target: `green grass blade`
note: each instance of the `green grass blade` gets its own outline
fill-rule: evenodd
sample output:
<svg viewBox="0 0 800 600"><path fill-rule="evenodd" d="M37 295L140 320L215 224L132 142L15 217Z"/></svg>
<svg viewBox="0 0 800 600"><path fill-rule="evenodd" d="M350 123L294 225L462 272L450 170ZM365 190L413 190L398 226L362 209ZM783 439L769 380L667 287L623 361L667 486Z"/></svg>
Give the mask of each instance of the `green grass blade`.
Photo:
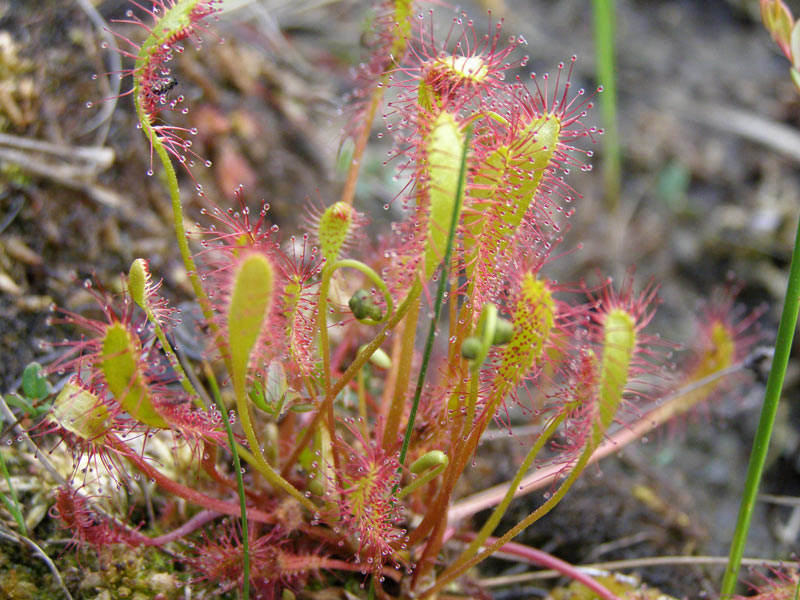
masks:
<svg viewBox="0 0 800 600"><path fill-rule="evenodd" d="M734 592L758 492L779 402L800 307L800 223L799 221L790 267L789 279L777 336L774 355L767 383L764 402L750 457L745 485L742 496L738 518L731 545L728 563L723 580L721 590L721 597L730 597Z"/></svg>
<svg viewBox="0 0 800 600"><path fill-rule="evenodd" d="M614 211L618 203L621 189L621 155L618 124L617 108L615 44L616 20L616 0L593 0L596 65L597 79L604 89L598 100L605 130L602 140L603 150L603 168L606 199L609 210Z"/></svg>

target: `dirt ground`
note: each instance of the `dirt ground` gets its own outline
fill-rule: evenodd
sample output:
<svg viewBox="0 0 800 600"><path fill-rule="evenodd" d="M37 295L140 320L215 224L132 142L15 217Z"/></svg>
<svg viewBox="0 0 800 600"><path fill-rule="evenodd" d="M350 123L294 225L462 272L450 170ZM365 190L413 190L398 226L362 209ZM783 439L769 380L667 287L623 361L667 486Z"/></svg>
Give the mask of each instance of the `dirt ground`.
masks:
<svg viewBox="0 0 800 600"><path fill-rule="evenodd" d="M731 276L742 286L741 300L747 307L769 304L762 322L765 343L773 342L800 205L800 99L789 81L788 66L758 21L755 2L714 0L618 1L618 106L624 166L620 205L612 211L602 188L602 146L595 147L595 171L570 175L570 184L581 194L564 247L584 246L560 262L564 282L592 278L598 269L619 279L635 264L640 282L654 276L662 287L663 305L652 328L678 344L691 338L698 304ZM186 281L171 236L169 204L157 177L146 177L150 159L145 141L136 128L130 100L97 102L114 94L115 79L92 75L114 69L109 52L100 48L105 35L87 7L94 4L103 21L124 18L124 1L0 0L0 393L16 390L23 367L33 359L45 363L51 358L40 344L65 335L47 322L52 304L78 312L90 302L79 282L91 276L113 291L134 258L145 256L173 299L185 298ZM199 129L195 150L214 165L181 179L190 223L200 215L193 187L202 183L207 195L222 205L241 182L251 205L267 199L274 219L288 235L304 214L298 207L309 197L318 205L333 202L342 182L334 166L350 66L357 62L364 6L349 0L330 2L268 0L248 3L223 17L199 54L189 50L177 61L178 88L192 107L187 119ZM574 562L692 553L724 556L733 526L760 399L760 383L742 387L698 417L594 467L555 512L523 536L525 541ZM504 12L507 34L524 34L531 59L526 71L544 72L577 54L574 87L595 88L591 9L586 0L493 0L494 13ZM787 495L800 494L800 450L797 403L800 362L790 364L785 398L764 493ZM787 559L799 548L798 510L760 502L747 556ZM714 597L722 570L718 568L683 566L639 569L643 579L677 597ZM380 167L385 151L377 137L359 184L356 206L373 215L399 191L391 170ZM531 582L496 590L495 598L531 598L551 582ZM491 442L482 455L501 479L510 475L496 464L510 449ZM518 573L528 568L494 559L491 576ZM486 7L462 4L481 29ZM511 512L521 518L529 501L522 498ZM602 124L597 111L588 122ZM800 2L788 2L799 14Z"/></svg>

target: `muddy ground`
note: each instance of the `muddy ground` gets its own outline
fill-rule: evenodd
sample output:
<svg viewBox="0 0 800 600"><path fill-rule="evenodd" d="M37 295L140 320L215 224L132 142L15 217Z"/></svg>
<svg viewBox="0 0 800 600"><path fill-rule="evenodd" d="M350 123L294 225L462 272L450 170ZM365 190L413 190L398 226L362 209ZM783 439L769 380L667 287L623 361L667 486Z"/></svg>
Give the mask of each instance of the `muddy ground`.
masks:
<svg viewBox="0 0 800 600"><path fill-rule="evenodd" d="M740 301L750 307L769 305L761 323L765 342L773 341L800 204L800 99L789 81L787 64L761 26L750 2L685 0L643 1L623 0L618 3L618 64L619 114L624 166L620 203L613 211L603 191L601 168L571 175L570 184L581 194L564 247L584 246L561 261L560 280L591 278L598 269L619 279L634 264L641 282L655 276L662 286L663 305L653 327L678 344L691 338L698 304L731 276L741 285ZM0 134L0 163L0 392L13 391L27 362L51 358L40 342L57 340L64 334L46 323L51 303L79 312L90 303L79 282L90 276L112 290L135 257L146 256L172 298L186 297L186 281L173 243L168 202L157 177L147 177L149 149L136 127L129 98L97 103L114 94L113 79L92 76L114 68L101 44L105 35L82 2L0 0ZM342 183L334 168L344 96L350 88L348 69L357 62L364 7L356 2L252 2L223 17L200 54L188 50L179 60L178 90L188 98L191 123L200 129L195 149L214 166L194 170L197 181L181 177L190 223L200 214L193 187L202 183L207 195L223 205L241 182L252 205L265 198L282 230L294 233L303 200L331 203ZM760 401L761 385L755 380L669 433L659 434L592 469L554 513L525 535L524 540L574 563L675 554L726 554ZM531 60L526 70L546 71L577 54L574 87L595 88L591 12L586 0L493 2L495 13L504 12L508 34L524 34ZM800 364L793 360L764 492L789 495L800 493L796 398ZM760 502L747 555L787 559L798 549L797 514L768 502ZM722 570L711 567L640 568L645 581L679 597L714 596ZM384 150L377 139L358 188L357 206L377 215L398 191L390 170L381 167ZM480 463L501 480L510 475L501 458L516 452L515 441L486 443ZM497 598L533 598L551 583L531 582L494 590ZM94 2L104 21L124 17L125 1ZM528 568L495 559L485 577L518 573ZM485 8L464 4L480 30ZM531 501L522 499L511 512L521 518ZM593 161L602 166L603 150L598 144ZM46 142L54 146L32 148L26 141ZM588 121L602 124L597 112Z"/></svg>

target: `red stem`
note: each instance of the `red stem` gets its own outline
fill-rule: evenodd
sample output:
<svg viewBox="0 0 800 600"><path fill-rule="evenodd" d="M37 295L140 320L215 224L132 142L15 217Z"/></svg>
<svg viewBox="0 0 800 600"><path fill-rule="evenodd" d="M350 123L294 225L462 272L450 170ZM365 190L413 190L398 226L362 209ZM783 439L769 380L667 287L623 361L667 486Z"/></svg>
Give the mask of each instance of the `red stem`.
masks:
<svg viewBox="0 0 800 600"><path fill-rule="evenodd" d="M521 558L532 564L554 570L582 584L594 592L601 598L608 600L621 600L604 586L576 567L562 560L542 551L518 543L508 542L497 551ZM476 533L466 533L458 536L462 540L471 541L476 538ZM485 542L490 545L496 542L498 538L490 537Z"/></svg>
<svg viewBox="0 0 800 600"><path fill-rule="evenodd" d="M143 474L158 484L161 488L170 493L209 510L236 517L240 517L241 513L239 504L224 501L204 494L181 484L171 479L153 467L141 456L121 441L112 435L108 435L105 440L115 451L124 456ZM249 520L267 523L274 523L275 519L273 515L255 508L247 508L247 515Z"/></svg>

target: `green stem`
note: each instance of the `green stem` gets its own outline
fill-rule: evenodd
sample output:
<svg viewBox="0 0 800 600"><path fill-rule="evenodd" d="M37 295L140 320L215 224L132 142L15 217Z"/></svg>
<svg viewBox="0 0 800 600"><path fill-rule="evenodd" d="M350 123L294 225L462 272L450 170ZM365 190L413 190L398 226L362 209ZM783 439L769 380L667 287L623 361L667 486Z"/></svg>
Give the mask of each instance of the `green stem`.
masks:
<svg viewBox="0 0 800 600"><path fill-rule="evenodd" d="M195 263L189 247L185 228L177 176L168 154L149 121L140 103L138 90L134 90L137 116L144 132L160 160L165 170L167 187L170 195L173 215L173 224L180 253L194 293L200 303L204 316L208 321L212 322L211 302L202 287Z"/></svg>
<svg viewBox="0 0 800 600"><path fill-rule="evenodd" d="M365 346L346 370L333 385L329 394L324 398L320 408L307 428L303 436L294 449L288 460L284 463L283 474L287 474L294 464L303 448L307 446L311 439L314 429L327 410L327 407L339 393L358 373L408 311L410 306L419 299L422 289L421 283L416 281L403 302L399 305L397 310L385 324L379 333Z"/></svg>
<svg viewBox="0 0 800 600"><path fill-rule="evenodd" d="M326 397L330 394L331 386L330 355L327 322L327 297L330 286L331 277L338 268L354 268L363 273L383 293L387 306L387 311L381 320L363 319L362 322L369 324L383 324L389 320L393 312L393 301L386 285L377 273L367 265L359 261L351 259L342 259L325 266L322 274L318 310L318 320L317 325L320 334L321 352L323 360L323 367L325 390Z"/></svg>
<svg viewBox="0 0 800 600"><path fill-rule="evenodd" d="M386 312L380 320L374 320L370 318L360 320L366 324L383 324L390 320L394 311L393 300L385 283L375 271L367 265L359 261L351 259L342 259L325 266L323 270L319 296L317 325L319 330L320 340L320 346L323 362L323 371L325 399L322 409L326 418L332 445L332 455L335 467L338 467L338 447L334 420L333 401L337 394L332 392L332 377L330 365L330 351L327 320L327 298L332 275L338 268L353 268L364 274L383 293L387 308Z"/></svg>
<svg viewBox="0 0 800 600"><path fill-rule="evenodd" d="M465 413L462 436L467 437L470 430L473 428L477 404L479 383L480 381L480 369L472 369L470 372L470 383L467 404L464 408ZM457 399L461 394L457 396L454 394Z"/></svg>
<svg viewBox="0 0 800 600"><path fill-rule="evenodd" d="M600 109L603 117L604 127L603 143L604 155L603 163L605 190L609 209L613 212L618 204L621 186L621 155L619 139L615 66L615 31L616 27L615 0L593 0L595 44L597 78L604 89L599 98Z"/></svg>
<svg viewBox="0 0 800 600"><path fill-rule="evenodd" d="M566 417L566 413L561 413L550 422L529 451L523 462L520 466L503 499L483 526L469 546L452 564L455 568L473 556L493 532L501 520L510 504L521 481L545 443L549 440Z"/></svg>
<svg viewBox="0 0 800 600"><path fill-rule="evenodd" d="M236 396L237 410L242 427L255 459L255 467L267 480L274 487L282 489L312 513L318 510L316 506L288 481L284 478L266 461L255 434L248 401L243 389L239 385Z"/></svg>
<svg viewBox="0 0 800 600"><path fill-rule="evenodd" d="M501 537L497 539L481 553L459 565L453 565L444 572L437 580L436 584L419 595L423 598L431 597L436 592L480 562L495 553L504 545L555 507L575 482L589 461L595 449L595 445L590 443L584 449L581 455L568 476L555 493L532 513Z"/></svg>
<svg viewBox="0 0 800 600"><path fill-rule="evenodd" d="M729 596L734 593L743 554L767 454L778 406L800 307L800 223L799 221L792 256L786 294L775 346L775 351L767 383L763 406L751 452L738 518L731 545L728 565L726 569L721 588L721 597Z"/></svg>
<svg viewBox="0 0 800 600"><path fill-rule="evenodd" d="M184 390L192 396L196 405L200 408L204 409L208 407L203 405L203 401L187 376L180 361L153 312L149 307L145 307L145 312L150 322L154 327L154 331L161 345L163 350L170 360L172 366L178 375L181 384Z"/></svg>
<svg viewBox="0 0 800 600"><path fill-rule="evenodd" d="M243 574L242 596L243 600L249 600L250 553L246 501L242 472L239 456L229 419L226 416L226 408L221 396L218 384L212 370L208 369L207 373L216 405L222 417L233 459L234 469L237 485L237 489L240 502L242 535L243 553L243 560L242 564Z"/></svg>

